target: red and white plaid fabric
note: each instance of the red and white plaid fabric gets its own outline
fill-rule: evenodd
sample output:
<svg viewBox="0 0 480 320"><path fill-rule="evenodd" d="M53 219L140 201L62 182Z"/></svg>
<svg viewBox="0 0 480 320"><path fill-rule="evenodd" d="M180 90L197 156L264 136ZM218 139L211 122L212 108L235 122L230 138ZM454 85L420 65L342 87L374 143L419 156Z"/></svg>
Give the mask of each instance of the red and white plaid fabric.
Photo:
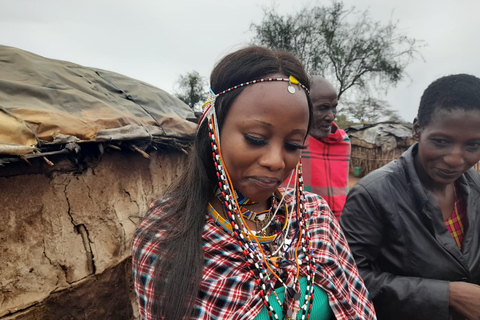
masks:
<svg viewBox="0 0 480 320"><path fill-rule="evenodd" d="M207 215L206 223L202 236L205 262L200 289L194 305L195 311L194 319L254 319L264 306L254 277L247 268L242 250L236 239L217 225L212 217ZM358 319L376 319L374 308L363 282L359 275L347 243L337 221L329 211L325 201L316 195L306 192L306 212L311 238L312 250L316 260L316 268L315 283L327 293L330 306L337 320ZM153 211L141 224L133 241L133 267L138 306L141 320L152 320L151 307L155 297L153 289L153 277L155 270L155 260L168 258L162 255L161 247L152 235L157 234L157 230L151 230L150 225L156 219L161 219L162 213L159 209ZM142 237L150 237L150 241L140 248L139 244ZM283 269L288 273L296 272L295 266L288 266ZM291 207L293 200L287 193L285 203ZM287 258L293 260L294 248L287 252ZM307 276L306 266L301 266L301 277ZM272 293L269 287L267 295ZM299 258L304 257L299 252Z"/></svg>

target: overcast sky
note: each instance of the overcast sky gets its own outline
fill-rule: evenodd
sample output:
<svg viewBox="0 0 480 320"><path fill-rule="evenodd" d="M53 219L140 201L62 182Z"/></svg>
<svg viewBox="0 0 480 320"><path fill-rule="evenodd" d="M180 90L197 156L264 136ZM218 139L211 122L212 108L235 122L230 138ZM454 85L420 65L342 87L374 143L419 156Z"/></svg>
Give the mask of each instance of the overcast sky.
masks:
<svg viewBox="0 0 480 320"><path fill-rule="evenodd" d="M83 65L117 72L150 83L170 93L174 92L179 75L195 70L207 78L216 62L226 54L249 43L253 37L249 29L252 22L259 23L263 16L263 7L272 5L272 1L246 0L239 1L223 0L129 0L84 0L80 1L58 0L0 0L0 44L16 47L50 58L65 60ZM347 8L353 5L359 10L369 9L372 18L386 22L391 18L399 21L399 29L411 37L425 41L426 46L421 49L424 60L413 61L407 69L409 77L390 90L385 98L404 120L413 121L422 92L435 78L454 73L469 73L480 77L480 0L343 0ZM323 2L296 0L275 0L277 8L280 13L294 12L305 5L314 5Z"/></svg>

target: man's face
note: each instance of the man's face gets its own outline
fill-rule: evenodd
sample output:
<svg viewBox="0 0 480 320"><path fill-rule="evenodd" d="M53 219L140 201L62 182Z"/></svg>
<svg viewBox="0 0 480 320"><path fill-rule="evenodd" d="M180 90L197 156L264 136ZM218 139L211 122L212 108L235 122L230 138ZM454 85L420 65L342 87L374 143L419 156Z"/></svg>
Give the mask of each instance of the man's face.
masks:
<svg viewBox="0 0 480 320"><path fill-rule="evenodd" d="M330 135L332 127L332 123L336 117L338 101L336 93L332 85L324 80L322 81L314 79L311 84L310 95L313 106L313 119L312 126L310 130L310 135L316 138L322 138L327 137Z"/></svg>

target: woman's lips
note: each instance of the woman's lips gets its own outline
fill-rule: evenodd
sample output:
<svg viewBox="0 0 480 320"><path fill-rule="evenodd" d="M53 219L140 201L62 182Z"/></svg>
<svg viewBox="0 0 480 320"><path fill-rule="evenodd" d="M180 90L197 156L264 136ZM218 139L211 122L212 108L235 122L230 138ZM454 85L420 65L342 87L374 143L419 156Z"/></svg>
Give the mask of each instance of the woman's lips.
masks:
<svg viewBox="0 0 480 320"><path fill-rule="evenodd" d="M276 189L281 182L279 179L266 177L250 177L249 180L259 188L262 189L269 190Z"/></svg>
<svg viewBox="0 0 480 320"><path fill-rule="evenodd" d="M454 171L438 168L437 169L438 171L442 176L447 177L449 178L454 177L461 174L461 171Z"/></svg>

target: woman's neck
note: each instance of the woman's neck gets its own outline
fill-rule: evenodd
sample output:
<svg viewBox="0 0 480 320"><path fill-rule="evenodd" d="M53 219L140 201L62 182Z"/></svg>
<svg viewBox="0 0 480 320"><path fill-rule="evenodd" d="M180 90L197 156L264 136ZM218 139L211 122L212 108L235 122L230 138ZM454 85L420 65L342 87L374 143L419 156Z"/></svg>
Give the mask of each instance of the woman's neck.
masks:
<svg viewBox="0 0 480 320"><path fill-rule="evenodd" d="M271 199L267 199L267 200L256 202L253 204L249 204L246 208L251 211L256 212L258 212L270 209L272 205L272 201ZM210 203L214 208L224 219L228 220L228 219L224 205L221 200L219 200L217 196L213 196L210 200ZM247 220L245 220L245 221L251 230L257 231L257 226L254 222Z"/></svg>

